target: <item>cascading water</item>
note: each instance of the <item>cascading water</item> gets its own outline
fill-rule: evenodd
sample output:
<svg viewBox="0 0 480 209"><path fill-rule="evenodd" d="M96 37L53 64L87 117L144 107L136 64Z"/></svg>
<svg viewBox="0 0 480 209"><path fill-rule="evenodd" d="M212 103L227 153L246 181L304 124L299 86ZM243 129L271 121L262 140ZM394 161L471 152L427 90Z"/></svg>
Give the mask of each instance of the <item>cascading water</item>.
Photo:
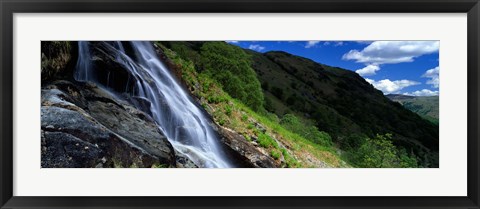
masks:
<svg viewBox="0 0 480 209"><path fill-rule="evenodd" d="M117 62L123 66L136 81L135 86L135 96L144 98L151 103L150 109L152 116L174 147L176 151L181 153L186 156L196 164L201 167L216 167L221 168L233 166L222 152L218 137L208 123L209 121L201 110L193 103L191 98L177 82L170 72L160 60L154 48L150 42L131 42L131 47L135 58L130 57L125 51L121 42L114 42L116 43L106 45L113 54ZM78 80L95 82L92 78L92 64L87 61L91 60L88 43L84 42L79 42L79 57L77 65L76 78Z"/></svg>
<svg viewBox="0 0 480 209"><path fill-rule="evenodd" d="M80 41L79 43L78 41L79 51L78 60L76 65L76 69L77 69L74 75L74 78L79 81L89 81L93 80L92 73L92 64L90 60L91 58L90 51L88 46L88 42Z"/></svg>

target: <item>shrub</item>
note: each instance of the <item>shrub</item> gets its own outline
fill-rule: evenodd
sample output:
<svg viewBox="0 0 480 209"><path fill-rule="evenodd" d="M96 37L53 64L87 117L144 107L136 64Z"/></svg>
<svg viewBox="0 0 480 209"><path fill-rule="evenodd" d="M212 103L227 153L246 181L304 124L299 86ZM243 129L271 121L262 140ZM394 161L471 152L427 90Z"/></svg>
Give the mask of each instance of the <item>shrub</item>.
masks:
<svg viewBox="0 0 480 209"><path fill-rule="evenodd" d="M241 120L243 121L247 121L248 119L248 115L244 114L242 114Z"/></svg>
<svg viewBox="0 0 480 209"><path fill-rule="evenodd" d="M270 147L278 148L278 145L276 141L268 135L263 133L260 133L258 136L258 141L260 146L266 148L272 148Z"/></svg>
<svg viewBox="0 0 480 209"><path fill-rule="evenodd" d="M281 151L285 161L285 166L289 168L295 167L299 167L301 166L299 162L289 154L287 150L284 148L282 148Z"/></svg>
<svg viewBox="0 0 480 209"><path fill-rule="evenodd" d="M220 126L221 124L221 126L225 125L226 121L224 120L226 119L220 118L218 122Z"/></svg>
<svg viewBox="0 0 480 209"><path fill-rule="evenodd" d="M371 168L377 168L408 167L418 167L416 156L412 153L409 155L404 148L397 149L393 144L391 140L392 136L391 134L380 135L378 134L373 138L367 138L357 151L350 151L350 160L355 164L360 167Z"/></svg>
<svg viewBox="0 0 480 209"><path fill-rule="evenodd" d="M221 42L206 42L201 48L201 65L206 74L220 83L225 91L234 98L238 99L251 108L256 111L260 110L263 106L264 99L261 87L255 72L251 67L250 58L241 48Z"/></svg>
<svg viewBox="0 0 480 209"><path fill-rule="evenodd" d="M227 104L227 106L225 106L225 114L229 116L231 116L232 112L232 107L231 106Z"/></svg>
<svg viewBox="0 0 480 209"><path fill-rule="evenodd" d="M399 149L400 167L407 168L414 168L418 167L418 163L416 157L413 153L413 152L409 154L407 152L405 149L406 148L403 148Z"/></svg>
<svg viewBox="0 0 480 209"><path fill-rule="evenodd" d="M270 154L275 160L279 159L280 157L280 153L276 150L272 150Z"/></svg>
<svg viewBox="0 0 480 209"><path fill-rule="evenodd" d="M395 147L390 140L391 138L391 134L382 135L378 135L373 138L367 138L365 143L361 146L358 152L360 156L360 166L368 168L395 167L398 163L397 151Z"/></svg>

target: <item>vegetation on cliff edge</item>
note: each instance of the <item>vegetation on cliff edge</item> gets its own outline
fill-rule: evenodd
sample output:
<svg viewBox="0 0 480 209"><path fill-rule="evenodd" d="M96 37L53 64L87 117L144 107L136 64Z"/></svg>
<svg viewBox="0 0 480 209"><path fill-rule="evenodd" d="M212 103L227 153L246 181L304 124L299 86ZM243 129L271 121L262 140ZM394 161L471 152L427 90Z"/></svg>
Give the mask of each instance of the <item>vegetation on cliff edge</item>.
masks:
<svg viewBox="0 0 480 209"><path fill-rule="evenodd" d="M307 59L281 52L270 52L263 54L247 50L222 42L156 42L180 70L182 78L190 90L219 125L224 126L244 135L246 139L262 147L275 159L293 159L284 166L317 167L320 162L326 162L331 166L348 166L344 161L356 167L438 167L438 127L424 122L421 118L384 97L382 93L376 90L359 76L352 72L319 64ZM381 157L386 162L378 162Z"/></svg>

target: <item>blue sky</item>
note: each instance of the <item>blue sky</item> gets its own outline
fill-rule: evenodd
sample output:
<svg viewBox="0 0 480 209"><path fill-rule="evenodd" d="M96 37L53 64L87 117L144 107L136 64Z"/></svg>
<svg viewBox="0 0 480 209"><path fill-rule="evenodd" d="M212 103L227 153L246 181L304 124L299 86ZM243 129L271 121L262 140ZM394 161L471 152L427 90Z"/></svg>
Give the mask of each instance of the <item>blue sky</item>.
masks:
<svg viewBox="0 0 480 209"><path fill-rule="evenodd" d="M355 71L378 89L382 91L386 94L394 93L421 96L438 95L439 89L439 41L370 41L366 42L350 41L237 41L226 41L231 44L261 52L276 51L283 51L300 56L308 58L320 63Z"/></svg>

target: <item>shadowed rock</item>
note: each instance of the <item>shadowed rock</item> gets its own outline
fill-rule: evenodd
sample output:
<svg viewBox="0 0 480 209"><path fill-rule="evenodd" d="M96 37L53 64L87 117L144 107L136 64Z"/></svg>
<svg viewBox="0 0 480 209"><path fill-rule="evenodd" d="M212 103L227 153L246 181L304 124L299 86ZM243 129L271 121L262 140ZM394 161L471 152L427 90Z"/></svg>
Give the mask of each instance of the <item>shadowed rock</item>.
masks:
<svg viewBox="0 0 480 209"><path fill-rule="evenodd" d="M113 95L91 84L81 84L77 85L66 81L57 81L42 89L41 125L42 133L42 167L150 167L154 166L173 167L177 164L173 148L166 138L149 116Z"/></svg>

